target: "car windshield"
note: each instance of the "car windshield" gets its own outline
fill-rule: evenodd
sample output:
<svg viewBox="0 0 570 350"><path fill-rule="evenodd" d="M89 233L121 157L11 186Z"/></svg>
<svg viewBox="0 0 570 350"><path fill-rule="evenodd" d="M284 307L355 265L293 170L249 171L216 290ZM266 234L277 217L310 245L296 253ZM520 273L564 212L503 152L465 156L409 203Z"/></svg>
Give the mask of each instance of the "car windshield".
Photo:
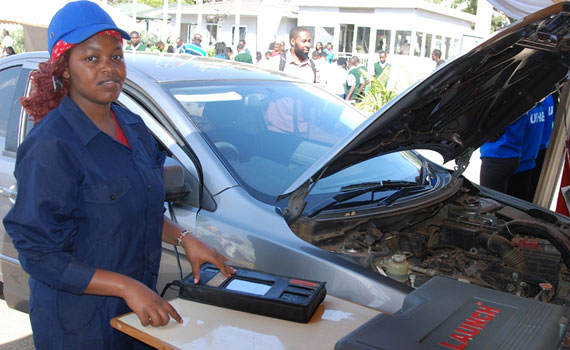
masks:
<svg viewBox="0 0 570 350"><path fill-rule="evenodd" d="M309 84L286 82L221 82L191 82L171 83L165 86L187 111L189 117L239 182L256 197L266 201L273 201L336 143L349 134L367 118L362 113L326 92ZM338 192L342 186L353 184L357 182L378 181L383 179L414 180L421 164L411 161L408 153L402 152L382 156L363 162L321 180L315 189L315 193Z"/></svg>

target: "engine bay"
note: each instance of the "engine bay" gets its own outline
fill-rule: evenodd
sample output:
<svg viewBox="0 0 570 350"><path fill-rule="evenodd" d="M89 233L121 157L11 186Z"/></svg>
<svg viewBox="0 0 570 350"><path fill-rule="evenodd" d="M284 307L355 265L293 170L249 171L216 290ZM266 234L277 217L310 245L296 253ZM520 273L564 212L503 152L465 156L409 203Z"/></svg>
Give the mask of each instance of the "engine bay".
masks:
<svg viewBox="0 0 570 350"><path fill-rule="evenodd" d="M476 188L464 184L454 196L436 205L426 206L403 213L370 215L347 219L347 215L336 218L302 217L291 228L304 240L320 248L337 253L343 257L410 286L416 288L436 276L446 276L463 282L546 302L561 304L570 293L570 258L568 254L570 227L545 210L530 209L526 212L480 195Z"/></svg>

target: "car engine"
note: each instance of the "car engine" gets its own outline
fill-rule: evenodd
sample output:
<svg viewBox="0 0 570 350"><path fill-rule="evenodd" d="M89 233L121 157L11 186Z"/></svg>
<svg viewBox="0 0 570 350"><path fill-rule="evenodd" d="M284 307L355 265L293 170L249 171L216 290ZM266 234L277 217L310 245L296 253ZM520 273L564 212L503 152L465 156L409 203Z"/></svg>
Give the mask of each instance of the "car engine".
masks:
<svg viewBox="0 0 570 350"><path fill-rule="evenodd" d="M560 304L568 296L570 289L570 260L568 255L570 227L559 222L555 216L545 211L533 209L526 212L482 196L475 187L464 184L454 196L436 205L425 206L403 213L399 209L396 214L359 215L356 211L342 215L337 211L334 220L329 213L311 218L303 217L293 224L293 230L303 239L318 247L337 253L344 257L415 288L421 285L434 276L446 276L457 280L524 297Z"/></svg>

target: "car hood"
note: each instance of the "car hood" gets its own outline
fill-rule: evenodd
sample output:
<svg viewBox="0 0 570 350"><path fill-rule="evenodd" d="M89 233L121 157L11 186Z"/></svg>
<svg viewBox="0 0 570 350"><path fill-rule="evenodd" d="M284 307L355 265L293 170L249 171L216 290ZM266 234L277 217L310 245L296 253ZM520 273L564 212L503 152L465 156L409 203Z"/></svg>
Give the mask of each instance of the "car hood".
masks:
<svg viewBox="0 0 570 350"><path fill-rule="evenodd" d="M525 18L499 32L469 52L446 63L425 79L411 87L374 114L310 168L284 192L280 199L289 196L289 215L302 212L302 205L292 205L292 201L303 199L312 183L352 165L385 153L410 149L429 149L439 152L446 162L469 154L527 111L566 81L570 63L570 3L558 3Z"/></svg>

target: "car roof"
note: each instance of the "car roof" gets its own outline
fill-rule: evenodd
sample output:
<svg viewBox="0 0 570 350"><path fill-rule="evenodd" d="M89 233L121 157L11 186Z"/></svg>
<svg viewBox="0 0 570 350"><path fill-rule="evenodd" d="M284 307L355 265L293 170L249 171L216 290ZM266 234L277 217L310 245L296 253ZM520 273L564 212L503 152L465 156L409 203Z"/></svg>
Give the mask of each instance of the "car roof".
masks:
<svg viewBox="0 0 570 350"><path fill-rule="evenodd" d="M214 58L179 54L144 52L129 53L125 51L125 59L128 68L127 72L135 70L160 84L181 81L210 81L217 80L280 81L288 81L303 82L292 76L276 71L260 68L252 64ZM8 64L10 61L19 62L23 60L31 60L39 63L48 60L48 52L29 52L6 57L1 61Z"/></svg>
<svg viewBox="0 0 570 350"><path fill-rule="evenodd" d="M137 69L159 83L164 83L180 81L245 80L276 81L274 80L293 81L297 79L281 73L277 71L266 70L251 64L232 61L208 57L204 57L181 54L139 53L131 54L126 52L125 59L128 65L128 69Z"/></svg>

